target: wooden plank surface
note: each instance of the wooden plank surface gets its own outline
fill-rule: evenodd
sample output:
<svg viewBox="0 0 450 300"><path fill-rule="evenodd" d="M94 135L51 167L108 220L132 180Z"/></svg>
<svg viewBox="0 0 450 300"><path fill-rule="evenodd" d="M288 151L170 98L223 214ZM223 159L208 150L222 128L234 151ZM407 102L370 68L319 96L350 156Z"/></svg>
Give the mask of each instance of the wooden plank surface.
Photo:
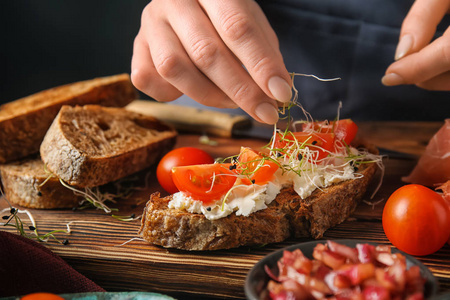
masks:
<svg viewBox="0 0 450 300"><path fill-rule="evenodd" d="M71 222L71 234L58 233L57 237L62 240L68 239L70 244L66 245L50 241L44 244L65 260L77 270L104 288L109 291L153 291L172 295L180 299L207 298L242 299L244 295L243 285L247 273L257 261L272 251L307 239L290 239L282 243L258 247L245 247L230 250L207 252L191 252L155 247L143 241L131 239L136 238L140 224L139 220L127 222L117 220L101 211L90 209L88 210L30 210L36 220L40 233L67 228L67 223ZM327 231L324 238L336 239L343 238L352 238L389 244L384 234L381 223L381 214L384 202L394 190L402 185L401 177L407 175L417 162L413 160L385 158L386 171L382 187L373 199L369 199L369 192L363 200L379 204L374 205L362 203L350 219L336 227ZM416 154L422 153L429 139L443 123L426 123L372 122L360 124L360 133L379 147ZM249 146L257 149L267 143L262 140L213 138L218 142L218 146L199 144L199 137L195 135L181 135L178 140L177 147L189 145L205 149L214 157L224 157L238 153L240 146ZM417 258L427 265L439 280L441 292L450 290L450 245L446 246L433 255ZM154 170L150 170L149 187L128 199L123 199L119 203L110 205L119 209L118 215L140 215L150 193L160 190L154 175ZM0 199L0 209L7 207L6 202ZM0 230L14 231L14 229L2 227ZM377 184L376 178L371 188Z"/></svg>

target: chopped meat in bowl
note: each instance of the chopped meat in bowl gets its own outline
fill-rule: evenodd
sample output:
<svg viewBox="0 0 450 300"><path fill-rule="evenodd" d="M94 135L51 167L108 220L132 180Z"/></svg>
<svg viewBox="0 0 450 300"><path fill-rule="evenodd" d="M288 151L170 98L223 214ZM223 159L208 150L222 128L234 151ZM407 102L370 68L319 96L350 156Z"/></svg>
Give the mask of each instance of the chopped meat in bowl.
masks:
<svg viewBox="0 0 450 300"><path fill-rule="evenodd" d="M316 241L299 244L280 250L269 255L256 264L248 274L245 289L247 299L396 299L425 299L437 293L437 281L429 270L416 259L389 246L377 245L363 241L349 240L339 240L335 241Z"/></svg>

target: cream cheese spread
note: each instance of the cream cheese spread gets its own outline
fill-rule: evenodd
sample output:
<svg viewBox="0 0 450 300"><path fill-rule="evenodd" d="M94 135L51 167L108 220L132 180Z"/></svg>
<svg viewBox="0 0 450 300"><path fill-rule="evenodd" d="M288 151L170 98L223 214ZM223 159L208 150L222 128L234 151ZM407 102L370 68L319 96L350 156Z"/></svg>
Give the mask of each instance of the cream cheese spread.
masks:
<svg viewBox="0 0 450 300"><path fill-rule="evenodd" d="M266 208L276 197L284 186L292 186L297 194L303 199L311 195L316 189L325 188L333 184L348 180L354 179L357 175L349 162L341 159L333 159L325 163L321 164L310 163L306 160L300 160L280 161L280 164L284 166L276 171L272 180L266 184L262 185L255 184L247 185L240 184L233 186L231 190L220 199L216 199L212 205L205 205L202 201L198 201L187 195L181 192L175 193L172 199L169 203L169 207L188 211L186 212L202 214L209 220L214 220L222 218L234 213L238 216L248 216L252 213Z"/></svg>
<svg viewBox="0 0 450 300"><path fill-rule="evenodd" d="M252 213L265 208L276 198L281 189L281 185L271 182L267 183L269 184L261 185L238 185L234 186L224 201L224 197L218 201L211 205L204 205L203 202L195 200L191 197L181 192L175 193L172 199L168 204L169 208L174 208L187 211L191 213L200 213L205 215L208 220L216 220L225 217L234 212L238 215L248 216Z"/></svg>

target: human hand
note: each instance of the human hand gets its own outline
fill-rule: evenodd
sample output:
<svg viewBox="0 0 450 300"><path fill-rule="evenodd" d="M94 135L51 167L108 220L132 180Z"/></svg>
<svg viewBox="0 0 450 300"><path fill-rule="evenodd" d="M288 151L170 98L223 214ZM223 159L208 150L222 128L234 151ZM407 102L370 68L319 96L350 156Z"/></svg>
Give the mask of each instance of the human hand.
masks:
<svg viewBox="0 0 450 300"><path fill-rule="evenodd" d="M382 79L382 83L387 86L391 86L405 84L414 84L419 87L429 90L443 90L450 91L450 27L445 31L443 35L431 42L436 30L436 28L446 13L450 12L450 0L416 0L411 8L402 25L400 37L395 56L396 61L387 68L385 75Z"/></svg>
<svg viewBox="0 0 450 300"><path fill-rule="evenodd" d="M167 0L154 0L143 10L140 30L134 41L131 78L136 88L159 101L172 101L184 94L205 105L225 108L240 107L258 121L273 124L278 120L278 102L289 102L292 95L290 76L284 64L276 35L257 3L252 0L185 0L181 1Z"/></svg>

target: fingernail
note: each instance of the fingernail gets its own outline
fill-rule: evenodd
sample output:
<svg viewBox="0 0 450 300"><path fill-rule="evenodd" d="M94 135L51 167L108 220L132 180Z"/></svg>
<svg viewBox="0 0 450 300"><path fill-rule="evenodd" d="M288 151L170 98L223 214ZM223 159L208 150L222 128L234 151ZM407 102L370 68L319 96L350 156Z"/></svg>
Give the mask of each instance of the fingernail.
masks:
<svg viewBox="0 0 450 300"><path fill-rule="evenodd" d="M268 82L268 87L270 91L275 98L277 100L281 102L288 102L291 100L292 96L292 89L290 85L283 79L280 77L276 76L271 78L270 78Z"/></svg>
<svg viewBox="0 0 450 300"><path fill-rule="evenodd" d="M272 105L269 103L265 102L258 105L255 110L255 113L259 119L265 123L270 124L275 124L278 120L279 117L277 108L276 108Z"/></svg>
<svg viewBox="0 0 450 300"><path fill-rule="evenodd" d="M411 35L407 34L407 35L402 36L398 44L395 54L395 60L398 60L405 56L411 49L413 45L413 38Z"/></svg>
<svg viewBox="0 0 450 300"><path fill-rule="evenodd" d="M395 73L389 73L382 77L381 81L383 85L388 86L392 86L399 85L404 83L404 79L399 75Z"/></svg>

